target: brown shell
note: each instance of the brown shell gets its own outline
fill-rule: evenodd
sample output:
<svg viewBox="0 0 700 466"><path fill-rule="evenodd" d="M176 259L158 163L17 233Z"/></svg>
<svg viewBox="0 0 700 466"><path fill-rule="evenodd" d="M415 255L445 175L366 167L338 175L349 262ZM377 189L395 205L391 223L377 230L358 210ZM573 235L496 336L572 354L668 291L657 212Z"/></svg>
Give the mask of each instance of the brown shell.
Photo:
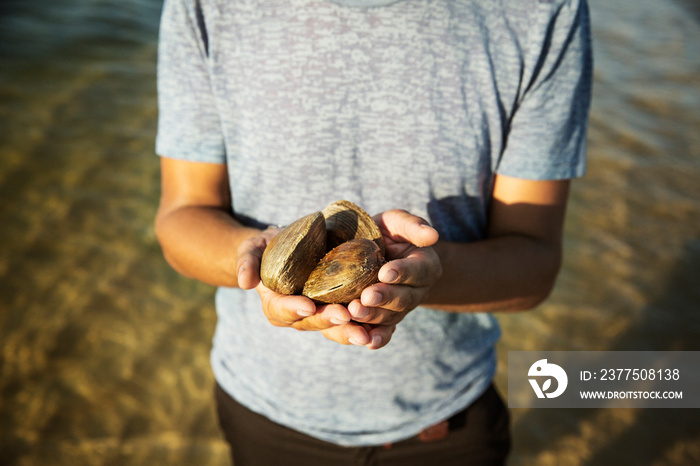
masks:
<svg viewBox="0 0 700 466"><path fill-rule="evenodd" d="M262 255L260 274L262 282L266 287L278 293L285 294L299 294L303 288L305 282L326 251L326 235L324 215L320 212L315 212L299 219L286 227L272 239Z"/></svg>
<svg viewBox="0 0 700 466"><path fill-rule="evenodd" d="M357 205L347 200L339 200L328 205L323 211L326 223L327 239L327 247L329 250L349 240L361 238L372 240L378 245L382 256L386 253L381 231L370 215Z"/></svg>
<svg viewBox="0 0 700 466"><path fill-rule="evenodd" d="M318 302L327 303L339 303L346 304L359 297L363 289L378 281L378 271L384 263L384 258L377 244L373 241L364 238L350 240L339 245L326 254L311 273L303 289L302 294Z"/></svg>

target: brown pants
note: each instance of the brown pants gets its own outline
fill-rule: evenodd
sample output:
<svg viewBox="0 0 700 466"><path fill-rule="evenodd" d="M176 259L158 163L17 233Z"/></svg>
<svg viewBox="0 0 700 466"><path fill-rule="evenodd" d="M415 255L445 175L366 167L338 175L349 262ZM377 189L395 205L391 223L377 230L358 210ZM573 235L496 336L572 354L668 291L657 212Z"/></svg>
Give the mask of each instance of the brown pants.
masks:
<svg viewBox="0 0 700 466"><path fill-rule="evenodd" d="M508 411L493 385L470 406L434 428L427 429L419 436L385 446L361 447L343 447L316 439L272 422L240 405L217 385L216 394L219 421L226 439L231 447L234 466L431 466L504 465L510 448L509 417Z"/></svg>

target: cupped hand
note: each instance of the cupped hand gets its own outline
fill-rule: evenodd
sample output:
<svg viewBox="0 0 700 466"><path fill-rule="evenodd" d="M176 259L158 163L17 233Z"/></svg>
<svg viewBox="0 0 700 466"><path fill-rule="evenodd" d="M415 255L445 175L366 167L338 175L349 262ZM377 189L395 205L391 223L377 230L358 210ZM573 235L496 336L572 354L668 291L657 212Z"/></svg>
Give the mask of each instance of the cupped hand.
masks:
<svg viewBox="0 0 700 466"><path fill-rule="evenodd" d="M421 303L432 286L442 276L442 266L438 256L431 246L438 242L439 234L423 219L403 210L390 210L373 217L380 228L385 242L387 263L383 265L379 272L379 282L363 290L361 297L348 304L348 309L354 321L369 325L370 339L381 338L381 347L387 343L396 326L407 314Z"/></svg>
<svg viewBox="0 0 700 466"><path fill-rule="evenodd" d="M280 327L290 327L298 330L321 331L327 338L342 344L371 345L372 341L365 327L359 324L351 322L351 316L347 308L339 304L317 305L310 299L304 296L279 294L269 289L260 280L260 266L263 252L271 240L282 229L276 228L269 228L257 235L242 242L238 250L237 273L239 287L243 289L256 289L261 299L263 312L271 324Z"/></svg>

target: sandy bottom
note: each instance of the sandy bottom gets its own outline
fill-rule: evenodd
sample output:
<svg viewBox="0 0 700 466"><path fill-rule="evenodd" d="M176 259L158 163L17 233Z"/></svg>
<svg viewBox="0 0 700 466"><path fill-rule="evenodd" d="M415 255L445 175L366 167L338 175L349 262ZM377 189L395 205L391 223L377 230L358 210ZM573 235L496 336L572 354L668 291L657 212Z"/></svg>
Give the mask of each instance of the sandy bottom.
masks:
<svg viewBox="0 0 700 466"><path fill-rule="evenodd" d="M151 226L158 198L158 160L153 154L156 114L154 75L155 46L151 43L121 63L96 63L74 78L65 62L55 63L51 73L37 64L23 64L20 80L3 75L0 84L0 138L0 417L0 465L229 465L228 452L216 425L209 351L214 328L213 289L178 276L163 261ZM589 174L574 184L566 229L566 256L560 279L551 298L534 312L499 316L505 334L499 346L498 386L505 396L508 350L700 350L700 291L697 286L700 273L700 91L696 80L700 72L700 29L694 16L673 3L647 0L636 3L592 1L596 40L596 84L590 134ZM514 439L512 465L700 465L700 414L697 410L633 409L527 410L512 410Z"/></svg>

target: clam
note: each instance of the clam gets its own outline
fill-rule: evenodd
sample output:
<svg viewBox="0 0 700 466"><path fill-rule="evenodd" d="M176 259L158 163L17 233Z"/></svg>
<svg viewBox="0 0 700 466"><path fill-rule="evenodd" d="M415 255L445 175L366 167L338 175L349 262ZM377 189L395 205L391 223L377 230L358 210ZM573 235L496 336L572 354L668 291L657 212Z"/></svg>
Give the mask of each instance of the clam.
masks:
<svg viewBox="0 0 700 466"><path fill-rule="evenodd" d="M348 201L341 200L328 205L323 211L307 215L289 225L270 241L262 256L260 275L264 285L277 293L286 294L302 294L318 302L346 304L359 296L364 288L376 282L378 271L384 263L384 244L380 230L371 217L358 206Z"/></svg>
<svg viewBox="0 0 700 466"><path fill-rule="evenodd" d="M344 242L333 249L325 255L311 273L303 288L302 294L316 301L324 303L348 303L354 299L359 298L363 289L377 282L379 270L384 263L384 257L376 243L368 239L360 238Z"/></svg>
<svg viewBox="0 0 700 466"><path fill-rule="evenodd" d="M339 200L330 204L322 211L326 222L327 240L328 249L331 249L344 242L358 238L364 238L374 241L379 247L382 255L386 254L381 232L379 228L372 218L362 209L354 203L344 200Z"/></svg>
<svg viewBox="0 0 700 466"><path fill-rule="evenodd" d="M326 234L324 217L321 212L315 212L299 219L286 227L270 241L263 253L261 261L260 274L262 282L266 287L280 294L298 294L302 291L304 284L312 271L326 252Z"/></svg>

